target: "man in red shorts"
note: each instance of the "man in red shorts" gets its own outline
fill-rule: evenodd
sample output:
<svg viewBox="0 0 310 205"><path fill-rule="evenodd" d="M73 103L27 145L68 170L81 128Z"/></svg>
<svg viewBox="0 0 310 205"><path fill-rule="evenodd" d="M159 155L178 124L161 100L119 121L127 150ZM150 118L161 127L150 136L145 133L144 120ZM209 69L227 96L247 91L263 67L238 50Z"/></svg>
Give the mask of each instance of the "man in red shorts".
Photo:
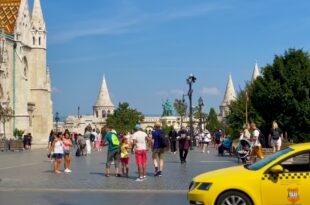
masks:
<svg viewBox="0 0 310 205"><path fill-rule="evenodd" d="M135 148L135 154L136 162L138 169L138 173L139 175L136 181L142 181L146 179L146 173L147 153L147 147L148 135L144 132L142 131L140 123L139 125L138 123L135 127L136 132L133 134L132 138L133 142L132 151L132 153Z"/></svg>

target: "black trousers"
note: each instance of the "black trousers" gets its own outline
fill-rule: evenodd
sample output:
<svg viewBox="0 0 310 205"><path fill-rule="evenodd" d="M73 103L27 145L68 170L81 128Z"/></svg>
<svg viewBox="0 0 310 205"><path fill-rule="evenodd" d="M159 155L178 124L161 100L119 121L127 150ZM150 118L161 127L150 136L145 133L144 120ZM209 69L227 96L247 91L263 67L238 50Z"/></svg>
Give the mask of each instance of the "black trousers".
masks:
<svg viewBox="0 0 310 205"><path fill-rule="evenodd" d="M180 157L181 162L185 162L186 160L187 155L188 153L188 149L184 149L184 145L181 144L179 147L179 151Z"/></svg>
<svg viewBox="0 0 310 205"><path fill-rule="evenodd" d="M175 152L176 150L176 141L175 140L171 140L171 152Z"/></svg>

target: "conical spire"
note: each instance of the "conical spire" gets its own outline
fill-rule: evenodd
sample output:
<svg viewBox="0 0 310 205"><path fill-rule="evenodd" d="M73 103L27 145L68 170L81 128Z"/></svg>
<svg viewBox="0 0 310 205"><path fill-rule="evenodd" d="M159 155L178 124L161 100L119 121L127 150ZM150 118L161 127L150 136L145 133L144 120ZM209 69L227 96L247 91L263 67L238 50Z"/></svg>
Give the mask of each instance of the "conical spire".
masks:
<svg viewBox="0 0 310 205"><path fill-rule="evenodd" d="M32 23L33 27L34 27L39 30L45 30L45 23L42 10L40 0L34 0L32 15Z"/></svg>
<svg viewBox="0 0 310 205"><path fill-rule="evenodd" d="M103 78L101 86L97 100L95 104L96 107L114 107L114 106L111 100L108 88L106 82L105 76L103 76Z"/></svg>
<svg viewBox="0 0 310 205"><path fill-rule="evenodd" d="M256 61L254 68L252 76L252 82L256 80L258 76L259 78L260 75L259 70L257 62Z"/></svg>
<svg viewBox="0 0 310 205"><path fill-rule="evenodd" d="M229 76L227 84L226 89L226 90L223 102L222 101L222 106L226 106L230 104L230 102L236 100L236 94L233 83L232 78L230 73Z"/></svg>

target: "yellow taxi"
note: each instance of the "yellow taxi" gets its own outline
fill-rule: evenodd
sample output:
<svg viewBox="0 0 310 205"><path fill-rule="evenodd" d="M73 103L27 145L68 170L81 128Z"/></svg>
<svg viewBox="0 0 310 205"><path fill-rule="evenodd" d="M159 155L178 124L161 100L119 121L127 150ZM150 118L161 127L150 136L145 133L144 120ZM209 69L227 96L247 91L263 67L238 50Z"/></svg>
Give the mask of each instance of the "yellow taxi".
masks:
<svg viewBox="0 0 310 205"><path fill-rule="evenodd" d="M251 165L245 165L216 170L199 175L194 178L189 187L188 198L189 203L193 205L310 205L310 143L303 143L290 146L263 159Z"/></svg>

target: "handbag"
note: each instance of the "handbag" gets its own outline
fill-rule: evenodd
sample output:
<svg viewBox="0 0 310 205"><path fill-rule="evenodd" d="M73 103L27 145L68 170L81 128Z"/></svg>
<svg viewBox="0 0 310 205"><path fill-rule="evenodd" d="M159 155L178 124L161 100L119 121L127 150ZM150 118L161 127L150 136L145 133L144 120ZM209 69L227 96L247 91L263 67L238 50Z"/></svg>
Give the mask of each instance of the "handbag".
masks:
<svg viewBox="0 0 310 205"><path fill-rule="evenodd" d="M184 143L184 149L187 150L189 149L190 145L190 141L186 139Z"/></svg>

